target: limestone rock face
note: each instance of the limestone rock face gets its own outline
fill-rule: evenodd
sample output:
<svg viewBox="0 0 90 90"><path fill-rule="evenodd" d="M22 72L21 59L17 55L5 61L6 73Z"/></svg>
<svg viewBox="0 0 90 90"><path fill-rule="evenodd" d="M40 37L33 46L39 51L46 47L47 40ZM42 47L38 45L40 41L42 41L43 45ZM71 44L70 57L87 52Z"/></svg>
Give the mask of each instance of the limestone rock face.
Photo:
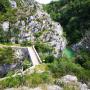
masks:
<svg viewBox="0 0 90 90"><path fill-rule="evenodd" d="M85 35L80 42L73 45L72 48L73 50L77 52L82 48L83 48L90 51L90 31L87 31L85 34Z"/></svg>
<svg viewBox="0 0 90 90"><path fill-rule="evenodd" d="M0 65L0 78L7 74L10 70L14 70L16 68L17 64L3 64L5 65Z"/></svg>
<svg viewBox="0 0 90 90"><path fill-rule="evenodd" d="M76 76L69 75L65 75L67 76L62 77L62 81L65 83L74 82L78 82L78 80Z"/></svg>
<svg viewBox="0 0 90 90"><path fill-rule="evenodd" d="M4 77L4 75L5 75L11 70L21 70L22 68L22 63L25 58L28 57L28 53L27 48L17 47L12 47L12 48L14 52L14 60L15 58L16 62L12 64L6 64L0 65L0 77Z"/></svg>
<svg viewBox="0 0 90 90"><path fill-rule="evenodd" d="M13 0L9 0L10 3L12 8L17 8L17 3Z"/></svg>
<svg viewBox="0 0 90 90"><path fill-rule="evenodd" d="M9 23L10 22L7 21L3 22L2 27L4 31L8 31L9 27Z"/></svg>
<svg viewBox="0 0 90 90"><path fill-rule="evenodd" d="M24 59L24 58L28 57L28 53L27 48L19 47L13 47L15 58L16 59L19 61L23 61Z"/></svg>
<svg viewBox="0 0 90 90"><path fill-rule="evenodd" d="M56 84L59 86L63 85L67 87L72 88L73 88L74 86L75 90L90 90L87 88L89 88L85 83L79 82L76 76L71 75L68 75L64 76L56 81Z"/></svg>
<svg viewBox="0 0 90 90"><path fill-rule="evenodd" d="M15 23L11 23L10 21L10 26L9 28L9 24L8 22L4 22L3 27L4 32L6 29L10 28L10 30L15 30L17 28L19 32L16 36L16 33L15 35L13 34L10 40L13 44L14 43L17 41L18 43L22 43L24 41L32 41L30 42L40 41L44 43L46 43L53 47L54 50L53 53L56 57L58 57L60 52L61 51L66 47L66 43L67 43L65 38L63 34L63 29L59 23L55 22L51 19L49 14L46 13L43 9L42 5L38 3L33 0L20 0L19 3L22 6L20 7L17 6L17 19ZM11 1L11 5L15 7L16 7L16 4L14 3L17 3L17 0L16 1L16 2L11 0L9 0Z"/></svg>

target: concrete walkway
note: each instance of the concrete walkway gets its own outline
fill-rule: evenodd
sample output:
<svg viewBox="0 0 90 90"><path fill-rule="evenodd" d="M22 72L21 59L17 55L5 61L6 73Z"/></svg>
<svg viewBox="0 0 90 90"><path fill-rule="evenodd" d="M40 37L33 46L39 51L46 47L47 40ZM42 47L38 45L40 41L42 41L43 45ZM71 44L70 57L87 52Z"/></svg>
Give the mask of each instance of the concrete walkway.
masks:
<svg viewBox="0 0 90 90"><path fill-rule="evenodd" d="M27 47L29 56L31 59L33 66L38 65L41 63L40 57L39 56L34 47Z"/></svg>

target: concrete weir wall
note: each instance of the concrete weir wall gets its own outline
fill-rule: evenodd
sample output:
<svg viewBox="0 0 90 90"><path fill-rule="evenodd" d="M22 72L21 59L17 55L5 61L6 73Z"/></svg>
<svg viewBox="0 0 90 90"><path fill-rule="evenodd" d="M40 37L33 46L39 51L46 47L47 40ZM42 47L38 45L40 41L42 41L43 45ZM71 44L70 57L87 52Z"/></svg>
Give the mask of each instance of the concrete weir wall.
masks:
<svg viewBox="0 0 90 90"><path fill-rule="evenodd" d="M34 47L34 46L26 48L28 49L28 54L31 59L32 63L33 66L37 65L41 63L41 60L37 52Z"/></svg>
<svg viewBox="0 0 90 90"><path fill-rule="evenodd" d="M19 60L23 60L25 57L28 57L29 59L32 63L33 66L38 65L38 64L42 63L41 59L40 58L35 48L34 48L34 46L31 47L21 47L21 46L3 46L3 45L1 47L11 47L14 51L15 52L15 58ZM35 61L37 61L35 62ZM36 63L36 62L38 62Z"/></svg>
<svg viewBox="0 0 90 90"><path fill-rule="evenodd" d="M6 73L8 73L9 70L14 70L14 69L21 69L21 66L20 66L21 64L20 63L22 63L23 60L24 60L25 57L28 57L31 63L32 62L32 66L35 66L38 65L42 63L40 58L35 48L34 48L34 46L30 47L11 46L11 48L15 51L15 57L19 62L18 64L5 64L0 66L0 76L2 76L5 75ZM2 46L3 47L3 46ZM5 46L4 47L5 47ZM20 64L20 65L19 65Z"/></svg>
<svg viewBox="0 0 90 90"><path fill-rule="evenodd" d="M34 46L30 47L14 47L15 52L16 50L15 54L17 58L23 59L24 57L28 57L30 61L31 61L33 66L37 65L41 63L42 63L40 58L35 48L34 47Z"/></svg>

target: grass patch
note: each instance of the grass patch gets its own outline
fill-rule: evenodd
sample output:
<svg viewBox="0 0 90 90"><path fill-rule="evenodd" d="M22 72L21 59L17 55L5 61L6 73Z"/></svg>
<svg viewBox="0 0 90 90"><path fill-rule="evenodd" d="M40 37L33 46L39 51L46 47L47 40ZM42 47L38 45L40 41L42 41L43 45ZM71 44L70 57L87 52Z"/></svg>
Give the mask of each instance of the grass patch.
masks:
<svg viewBox="0 0 90 90"><path fill-rule="evenodd" d="M48 67L47 64L43 64L39 65L35 67L35 71L40 71L38 70L44 71L48 71Z"/></svg>
<svg viewBox="0 0 90 90"><path fill-rule="evenodd" d="M25 86L32 87L36 87L41 84L47 83L48 84L53 82L52 76L48 73L46 72L42 73L34 73L30 75L26 75L22 76L18 75L14 77L10 77L5 79L5 80L0 81L0 90L3 90L5 88L9 88L16 87Z"/></svg>

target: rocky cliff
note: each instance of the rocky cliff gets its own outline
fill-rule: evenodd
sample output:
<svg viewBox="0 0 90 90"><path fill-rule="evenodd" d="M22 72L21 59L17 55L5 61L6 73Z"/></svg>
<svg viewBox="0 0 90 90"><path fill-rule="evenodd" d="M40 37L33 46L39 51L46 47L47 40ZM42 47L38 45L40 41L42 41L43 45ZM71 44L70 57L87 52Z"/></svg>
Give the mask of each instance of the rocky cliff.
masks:
<svg viewBox="0 0 90 90"><path fill-rule="evenodd" d="M10 36L9 41L13 43L21 43L25 41L29 41L35 43L36 41L40 41L44 43L46 43L53 47L54 49L53 54L56 56L58 56L60 51L62 51L66 46L66 40L63 34L63 30L60 24L56 22L55 22L49 17L51 16L47 14L43 9L42 5L41 5L35 1L33 0L9 0L9 2L11 6L12 10L14 10L15 11L14 18L13 20L4 20L1 24L2 29L3 27L4 32L10 32L11 35Z"/></svg>

